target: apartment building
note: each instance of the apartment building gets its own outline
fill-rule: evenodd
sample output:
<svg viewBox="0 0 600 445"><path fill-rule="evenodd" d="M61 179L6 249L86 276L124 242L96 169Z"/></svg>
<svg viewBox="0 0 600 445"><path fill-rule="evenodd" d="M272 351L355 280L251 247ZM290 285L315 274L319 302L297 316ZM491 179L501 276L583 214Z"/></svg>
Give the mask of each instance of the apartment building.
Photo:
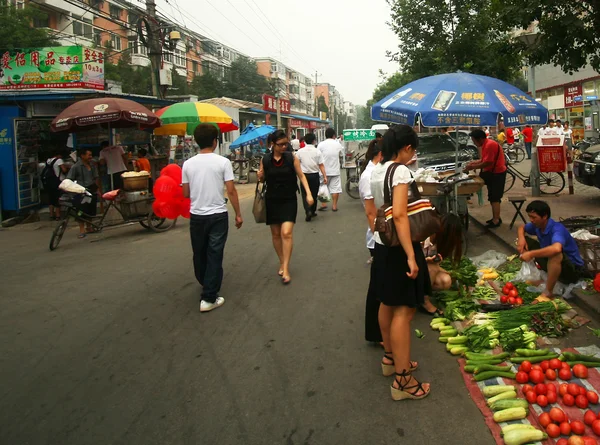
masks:
<svg viewBox="0 0 600 445"><path fill-rule="evenodd" d="M258 73L270 80L272 85L273 93L278 92L281 98L289 100L292 111L313 115L314 107L313 83L310 77L295 70L272 58L255 58Z"/></svg>
<svg viewBox="0 0 600 445"><path fill-rule="evenodd" d="M345 101L344 104L344 112L348 117L352 125L352 128L356 128L357 117L355 105L353 103L349 101Z"/></svg>

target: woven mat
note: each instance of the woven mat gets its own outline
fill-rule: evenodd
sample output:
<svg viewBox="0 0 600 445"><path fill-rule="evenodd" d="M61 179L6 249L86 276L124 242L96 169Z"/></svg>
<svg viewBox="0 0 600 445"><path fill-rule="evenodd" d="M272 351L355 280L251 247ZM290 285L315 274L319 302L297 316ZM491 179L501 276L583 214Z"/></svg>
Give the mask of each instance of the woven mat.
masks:
<svg viewBox="0 0 600 445"><path fill-rule="evenodd" d="M544 430L536 420L542 412L549 412L552 407L560 407L568 416L571 421L576 420L583 420L584 411L575 406L569 407L562 404L562 398L559 396L557 403L543 408L536 404L530 404L528 417L522 420L502 423L498 424L492 419L493 413L486 404L486 400L482 392L483 388L490 385L506 384L510 385L512 384L520 388L521 385L512 380L500 378L495 378L479 382L474 382L472 374L464 372L465 359L458 359L461 372L470 396L484 416L485 421L498 445L505 444L500 434L502 427L513 423L528 423L533 425L539 429ZM568 383L576 383L587 388L600 393L600 373L599 368L590 368L588 379L581 379L573 378ZM558 348L549 348L558 353L562 351L576 352L588 355L596 355L600 356L600 347L593 345L592 346L562 349ZM542 443L545 445L554 445L558 439L553 439L549 438ZM586 425L585 435L596 437L590 427ZM517 392L519 398L525 398L519 389ZM557 378L556 384L566 383ZM591 409L597 411L597 406L591 405ZM517 367L513 365L513 369L515 372Z"/></svg>

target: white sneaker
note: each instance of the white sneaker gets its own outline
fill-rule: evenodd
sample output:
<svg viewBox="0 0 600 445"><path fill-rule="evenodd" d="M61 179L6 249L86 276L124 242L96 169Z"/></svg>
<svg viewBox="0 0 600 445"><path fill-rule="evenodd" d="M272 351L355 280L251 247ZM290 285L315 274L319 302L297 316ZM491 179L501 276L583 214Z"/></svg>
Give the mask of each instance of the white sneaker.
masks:
<svg viewBox="0 0 600 445"><path fill-rule="evenodd" d="M219 307L223 305L225 301L224 298L219 296L214 303L206 302L208 301L201 300L200 305L200 312L208 312Z"/></svg>

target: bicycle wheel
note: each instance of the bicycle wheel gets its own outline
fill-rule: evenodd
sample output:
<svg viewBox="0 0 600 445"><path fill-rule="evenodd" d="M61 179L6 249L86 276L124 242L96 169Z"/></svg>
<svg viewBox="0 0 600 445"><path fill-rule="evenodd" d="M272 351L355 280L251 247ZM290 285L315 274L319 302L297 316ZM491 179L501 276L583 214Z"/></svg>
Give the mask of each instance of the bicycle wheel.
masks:
<svg viewBox="0 0 600 445"><path fill-rule="evenodd" d="M54 230L50 241L49 248L51 251L55 250L58 246L63 236L65 231L68 224L68 216L61 221Z"/></svg>
<svg viewBox="0 0 600 445"><path fill-rule="evenodd" d="M563 174L559 172L558 173L552 172L550 173L540 173L540 192L544 194L558 194L564 189L565 185L565 179Z"/></svg>
<svg viewBox="0 0 600 445"><path fill-rule="evenodd" d="M526 157L526 153L523 147L519 146L517 146L513 148L512 164L517 164L523 161Z"/></svg>
<svg viewBox="0 0 600 445"><path fill-rule="evenodd" d="M507 169L504 190L505 193L509 191L514 185L516 179L514 174L508 170Z"/></svg>
<svg viewBox="0 0 600 445"><path fill-rule="evenodd" d="M353 199L358 199L360 198L359 187L359 180L358 176L354 175L352 175L347 179L346 184L346 191L350 197L355 198Z"/></svg>
<svg viewBox="0 0 600 445"><path fill-rule="evenodd" d="M164 232L172 228L176 223L177 219L172 219L161 218L154 214L152 211L148 216L145 227L146 227L155 232Z"/></svg>

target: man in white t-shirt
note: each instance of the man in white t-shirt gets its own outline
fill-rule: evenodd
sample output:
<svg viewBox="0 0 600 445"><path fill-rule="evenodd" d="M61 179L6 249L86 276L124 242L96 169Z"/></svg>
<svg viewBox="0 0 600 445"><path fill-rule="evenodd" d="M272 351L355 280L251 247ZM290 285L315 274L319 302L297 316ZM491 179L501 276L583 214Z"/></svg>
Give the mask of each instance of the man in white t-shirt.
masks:
<svg viewBox="0 0 600 445"><path fill-rule="evenodd" d="M68 171L67 166L65 165L59 150L57 150L56 155L47 159L46 164L47 168L52 168L52 175L47 175L49 179L42 178L42 182L47 193L49 201L49 211L51 220L60 220L61 216L59 200L61 193L60 189L58 187L62 181L66 178L66 174Z"/></svg>
<svg viewBox="0 0 600 445"><path fill-rule="evenodd" d="M200 303L200 312L208 312L223 305L225 299L218 295L223 280L223 255L228 233L229 223L226 201L224 195L224 187L235 211L235 225L239 229L243 222L241 215L238 194L233 182L234 178L231 162L226 158L214 153L218 143L218 129L211 124L199 124L194 131L194 138L200 149L199 154L187 160L183 165L182 177L183 195L191 199L190 233L193 252L194 269L196 278L203 288Z"/></svg>
<svg viewBox="0 0 600 445"><path fill-rule="evenodd" d="M107 166L107 172L111 177L111 186L113 190L119 189L123 187L123 182L121 176L122 173L128 170L126 166L128 161L127 155L121 146L110 146L109 141L103 141L101 144L101 150L99 156L99 163Z"/></svg>
<svg viewBox="0 0 600 445"><path fill-rule="evenodd" d="M294 152L297 152L300 148L300 142L297 138L296 135L292 135L291 137L291 141L290 143Z"/></svg>
<svg viewBox="0 0 600 445"><path fill-rule="evenodd" d="M312 133L305 135L305 147L297 152L296 156L300 162L301 168L306 177L312 196L317 198L320 182L319 171L323 177L324 184L328 184L328 180L324 164L323 154L313 145L317 137ZM316 212L317 206L317 201L315 198L313 205L309 206L306 200L306 191L302 187L301 189L306 218L305 219L308 223L313 217L317 216Z"/></svg>
<svg viewBox="0 0 600 445"><path fill-rule="evenodd" d="M338 209L337 205L339 196L342 192L341 178L340 173L340 156L343 152L343 147L335 138L336 134L334 128L328 128L325 133L326 140L320 143L317 148L322 154L326 173L328 180L328 188L333 200L332 209L335 213ZM319 209L320 211L327 209L327 205L325 202Z"/></svg>

